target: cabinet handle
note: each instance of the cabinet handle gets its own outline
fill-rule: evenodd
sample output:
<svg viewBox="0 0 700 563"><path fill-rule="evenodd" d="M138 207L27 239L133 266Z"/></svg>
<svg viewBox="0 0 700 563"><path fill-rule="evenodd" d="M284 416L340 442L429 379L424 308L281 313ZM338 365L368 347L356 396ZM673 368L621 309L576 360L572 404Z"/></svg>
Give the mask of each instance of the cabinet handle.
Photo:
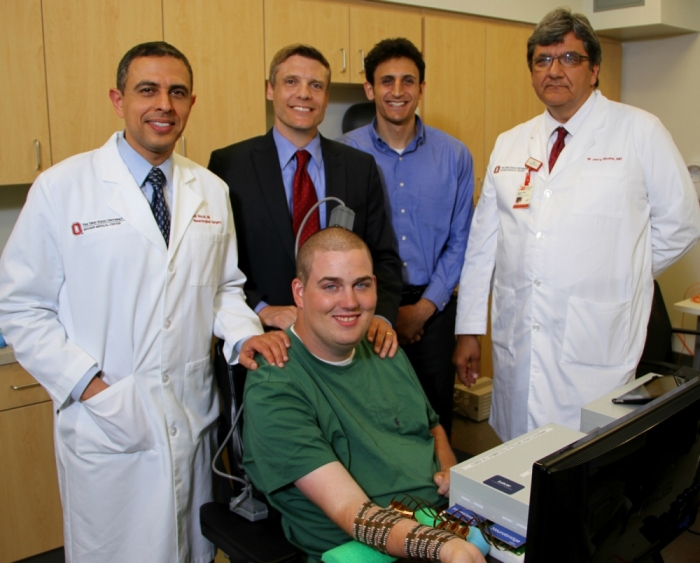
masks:
<svg viewBox="0 0 700 563"><path fill-rule="evenodd" d="M342 56L342 68L339 73L344 73L347 69L347 56L345 48L341 48Z"/></svg>
<svg viewBox="0 0 700 563"><path fill-rule="evenodd" d="M365 57L364 52L363 50L359 50L361 57L361 69L359 72L359 74L363 74L365 71Z"/></svg>
<svg viewBox="0 0 700 563"><path fill-rule="evenodd" d="M184 134L181 138L181 142L182 156L183 156L187 157L187 153L186 140Z"/></svg>
<svg viewBox="0 0 700 563"><path fill-rule="evenodd" d="M36 171L42 170L41 169L41 146L39 140L35 139L34 141L36 154Z"/></svg>
<svg viewBox="0 0 700 563"><path fill-rule="evenodd" d="M21 390L35 387L40 386L40 383L36 382L35 383L31 383L29 384L16 386L14 385L10 386L12 390L17 391Z"/></svg>

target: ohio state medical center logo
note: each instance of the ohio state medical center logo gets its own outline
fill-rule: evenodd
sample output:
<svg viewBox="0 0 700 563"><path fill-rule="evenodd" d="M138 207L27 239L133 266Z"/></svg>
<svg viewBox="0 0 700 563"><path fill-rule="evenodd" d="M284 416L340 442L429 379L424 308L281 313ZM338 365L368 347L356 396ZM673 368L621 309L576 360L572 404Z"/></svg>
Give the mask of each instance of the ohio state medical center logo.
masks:
<svg viewBox="0 0 700 563"><path fill-rule="evenodd" d="M121 225L124 221L124 218L120 217L106 219L96 220L85 222L74 222L71 226L72 235L79 236L93 230L108 227L113 227Z"/></svg>

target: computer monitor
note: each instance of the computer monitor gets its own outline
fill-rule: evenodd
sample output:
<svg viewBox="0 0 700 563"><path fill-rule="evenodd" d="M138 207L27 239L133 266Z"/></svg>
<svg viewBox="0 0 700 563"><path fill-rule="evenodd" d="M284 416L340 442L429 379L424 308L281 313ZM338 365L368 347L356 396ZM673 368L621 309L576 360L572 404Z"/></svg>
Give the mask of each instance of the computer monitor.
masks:
<svg viewBox="0 0 700 563"><path fill-rule="evenodd" d="M533 468L525 557L526 563L578 562L627 563L656 560L660 551L694 522L699 506L700 478L700 379L694 379L663 396L537 462Z"/></svg>

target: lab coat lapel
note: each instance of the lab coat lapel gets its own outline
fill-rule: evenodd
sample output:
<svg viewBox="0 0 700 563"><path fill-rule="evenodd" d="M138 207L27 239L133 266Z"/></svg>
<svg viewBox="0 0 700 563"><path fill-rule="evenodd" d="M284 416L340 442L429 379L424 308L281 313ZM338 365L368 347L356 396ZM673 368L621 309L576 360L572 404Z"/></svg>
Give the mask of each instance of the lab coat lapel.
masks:
<svg viewBox="0 0 700 563"><path fill-rule="evenodd" d="M338 198L347 204L348 200L347 195L347 188L345 168L345 160L340 152L328 140L321 136L321 142L325 173L326 189L326 196ZM331 211L337 206L334 204L326 204L326 224L329 224Z"/></svg>
<svg viewBox="0 0 700 563"><path fill-rule="evenodd" d="M121 157L117 148L115 133L110 139L97 153L98 164L97 169L103 183L110 191L108 199L108 205L129 224L163 252L167 252L166 244L155 220L149 204Z"/></svg>
<svg viewBox="0 0 700 563"><path fill-rule="evenodd" d="M191 222L193 217L203 200L201 196L193 190L194 184L197 180L188 167L182 165L181 158L178 154L174 154L173 195L174 202L171 221L170 245L169 250L171 255L173 255L181 242L188 227Z"/></svg>
<svg viewBox="0 0 700 563"><path fill-rule="evenodd" d="M294 249L294 240L291 214L287 203L277 149L274 140L271 129L252 153L254 168L265 203L272 218L272 224L277 231L283 247L291 259L295 262Z"/></svg>
<svg viewBox="0 0 700 563"><path fill-rule="evenodd" d="M528 149L528 154L526 158L532 158L542 163L542 165L535 175L535 179L539 181L544 181L548 178L547 143L545 128L545 122L544 115L541 115L539 119L534 122L530 134L530 139ZM519 164L524 166L525 162Z"/></svg>
<svg viewBox="0 0 700 563"><path fill-rule="evenodd" d="M596 140L600 137L602 129L605 123L607 111L607 100L600 95L591 109L590 114L586 117L577 133L572 137L558 158L557 164L549 177L554 178L572 164L584 156L596 144Z"/></svg>

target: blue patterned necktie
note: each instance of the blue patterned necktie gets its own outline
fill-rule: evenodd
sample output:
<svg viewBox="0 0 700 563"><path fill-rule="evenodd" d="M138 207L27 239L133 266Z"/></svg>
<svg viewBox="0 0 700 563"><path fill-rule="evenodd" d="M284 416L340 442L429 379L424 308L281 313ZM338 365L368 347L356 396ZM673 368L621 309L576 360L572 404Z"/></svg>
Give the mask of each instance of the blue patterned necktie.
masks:
<svg viewBox="0 0 700 563"><path fill-rule="evenodd" d="M152 201L150 205L157 224L164 238L167 247L169 243L170 225L170 215L164 198L163 187L165 183L165 176L161 169L153 167L149 173L146 180L150 183L153 189Z"/></svg>

